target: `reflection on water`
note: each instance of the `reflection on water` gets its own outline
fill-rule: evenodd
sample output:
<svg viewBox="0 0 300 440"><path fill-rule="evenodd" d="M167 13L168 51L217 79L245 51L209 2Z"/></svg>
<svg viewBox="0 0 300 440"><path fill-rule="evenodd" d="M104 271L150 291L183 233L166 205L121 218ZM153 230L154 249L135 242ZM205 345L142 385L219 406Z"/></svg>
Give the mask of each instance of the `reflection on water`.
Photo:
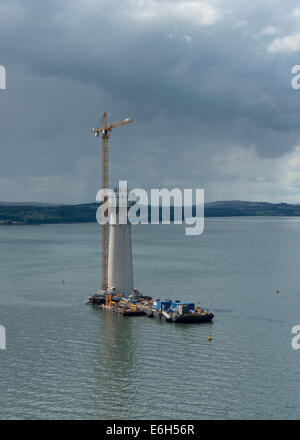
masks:
<svg viewBox="0 0 300 440"><path fill-rule="evenodd" d="M101 390L99 397L101 399L102 392L105 391L105 399L107 409L111 408L111 414L113 415L117 408L125 408L128 400L128 393L135 379L135 357L132 328L133 320L117 316L112 313L97 310L97 307L95 311L99 318L99 342L101 340L102 350L99 350L99 343L97 352L98 364L95 370L95 376Z"/></svg>
<svg viewBox="0 0 300 440"><path fill-rule="evenodd" d="M133 229L135 285L147 295L192 300L216 313L214 323L199 325L174 324L144 317L121 317L84 305L89 294L94 293L99 285L99 244L96 239L98 225L54 225L35 227L0 227L0 267L1 279L0 302L0 324L7 328L7 351L0 351L1 378L0 383L1 406L0 418L55 418L59 419L160 418L202 419L213 418L299 418L299 386L298 375L299 353L291 349L291 327L298 323L300 273L299 269L300 219L236 218L232 219L207 219L204 234L196 238L186 237L182 226L141 226ZM212 334L212 341L208 341L208 334Z"/></svg>

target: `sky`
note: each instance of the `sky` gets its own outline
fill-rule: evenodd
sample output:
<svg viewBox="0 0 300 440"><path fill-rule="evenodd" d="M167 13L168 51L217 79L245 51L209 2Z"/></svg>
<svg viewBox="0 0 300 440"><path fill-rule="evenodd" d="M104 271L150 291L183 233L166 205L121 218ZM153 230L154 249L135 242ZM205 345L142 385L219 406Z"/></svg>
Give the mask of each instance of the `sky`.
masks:
<svg viewBox="0 0 300 440"><path fill-rule="evenodd" d="M100 187L100 141L93 137L92 128L100 126L103 112L107 111L109 122L132 117L133 123L113 130L109 144L109 164L110 186L114 187L120 180L128 180L130 188L205 188L205 201L224 200L244 200L300 203L300 91L291 87L292 66L300 64L300 8L294 0L211 0L47 0L0 0L0 64L6 68L7 88L0 91L0 201L34 201L58 203L78 203L93 202Z"/></svg>

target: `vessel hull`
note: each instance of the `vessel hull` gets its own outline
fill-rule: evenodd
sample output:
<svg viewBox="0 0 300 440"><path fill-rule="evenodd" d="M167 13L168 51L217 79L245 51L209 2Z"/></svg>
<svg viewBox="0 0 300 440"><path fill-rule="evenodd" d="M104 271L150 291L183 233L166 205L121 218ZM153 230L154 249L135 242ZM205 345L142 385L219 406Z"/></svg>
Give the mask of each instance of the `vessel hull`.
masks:
<svg viewBox="0 0 300 440"><path fill-rule="evenodd" d="M169 317L165 314L164 315L161 311L157 311L153 310L147 313L148 318L149 317L154 317L160 319L164 319L168 322L183 323L204 323L211 322L214 317L214 313L209 313L202 315L196 315L191 314L187 315L180 315Z"/></svg>

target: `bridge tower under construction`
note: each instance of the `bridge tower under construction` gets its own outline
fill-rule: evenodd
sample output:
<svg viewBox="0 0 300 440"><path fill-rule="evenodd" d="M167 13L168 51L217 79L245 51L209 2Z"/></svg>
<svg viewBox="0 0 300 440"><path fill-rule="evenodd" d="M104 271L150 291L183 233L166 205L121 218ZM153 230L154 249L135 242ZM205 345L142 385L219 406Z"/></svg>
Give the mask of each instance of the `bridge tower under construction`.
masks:
<svg viewBox="0 0 300 440"><path fill-rule="evenodd" d="M134 289L133 278L132 248L131 237L131 225L127 218L128 210L133 202L129 202L127 190L122 191L122 187L117 190L115 190L113 200L108 196L109 205L115 207L111 211L110 217L109 232L108 265L108 289L112 291L116 294L123 294L124 296L128 296L132 294Z"/></svg>
<svg viewBox="0 0 300 440"><path fill-rule="evenodd" d="M114 192L114 197L105 196L103 203L106 208L102 215L108 218L108 215L112 216L109 221L102 225L102 293L114 292L116 294L121 294L128 296L133 293L133 273L131 235L131 226L128 221L124 224L123 218L127 215L128 210L130 206L127 200L127 189L124 191L120 188ZM112 129L129 123L134 120L128 118L124 120L110 124L107 122L106 113L103 116L102 128L92 130L96 137L102 136L102 190L108 190L108 142ZM107 209L107 201L109 206L115 205L115 213L111 210Z"/></svg>

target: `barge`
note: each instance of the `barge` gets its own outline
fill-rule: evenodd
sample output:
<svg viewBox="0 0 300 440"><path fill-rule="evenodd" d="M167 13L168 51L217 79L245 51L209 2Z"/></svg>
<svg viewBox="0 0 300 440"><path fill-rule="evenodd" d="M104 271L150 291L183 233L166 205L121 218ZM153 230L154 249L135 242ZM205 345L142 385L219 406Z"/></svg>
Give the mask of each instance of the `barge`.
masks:
<svg viewBox="0 0 300 440"><path fill-rule="evenodd" d="M173 302L170 300L166 300L162 301L159 299L154 301L152 306L146 315L149 317L155 317L160 319L164 319L168 322L187 323L200 323L211 322L215 315L207 310L202 309L200 306L195 306L194 302L181 302L179 299Z"/></svg>
<svg viewBox="0 0 300 440"><path fill-rule="evenodd" d="M168 322L183 323L204 323L211 322L215 315L209 311L199 306L196 306L194 302L183 302L179 300L174 301L170 300L155 300L148 296L144 296L140 294L136 295L132 295L128 298L121 295L117 295L110 293L98 292L96 295L89 297L89 304L98 305L101 310L109 311L122 316L139 316L146 315L150 318L164 319Z"/></svg>

